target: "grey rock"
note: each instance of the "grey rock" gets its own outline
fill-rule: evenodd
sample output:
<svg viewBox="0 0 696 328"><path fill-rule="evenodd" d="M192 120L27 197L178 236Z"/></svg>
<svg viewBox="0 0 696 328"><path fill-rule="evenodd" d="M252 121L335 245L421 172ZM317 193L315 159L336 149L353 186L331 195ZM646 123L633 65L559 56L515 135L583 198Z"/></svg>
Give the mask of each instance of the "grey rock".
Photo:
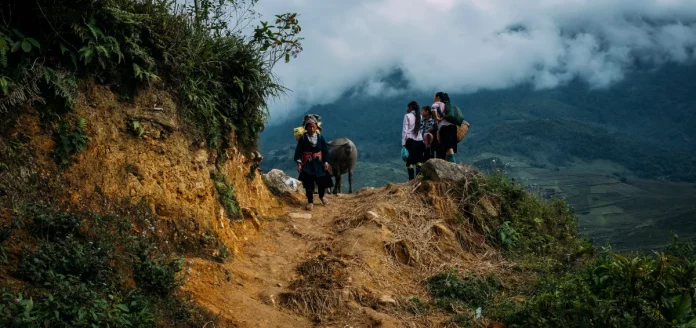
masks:
<svg viewBox="0 0 696 328"><path fill-rule="evenodd" d="M425 178L434 181L458 181L463 179L474 171L472 167L453 163L440 159L430 159L421 167L421 172Z"/></svg>
<svg viewBox="0 0 696 328"><path fill-rule="evenodd" d="M267 173L262 176L263 181L269 189L272 192L279 195L286 193L293 193L298 192L302 185L300 181L294 178L288 176L281 170L277 169L273 169Z"/></svg>

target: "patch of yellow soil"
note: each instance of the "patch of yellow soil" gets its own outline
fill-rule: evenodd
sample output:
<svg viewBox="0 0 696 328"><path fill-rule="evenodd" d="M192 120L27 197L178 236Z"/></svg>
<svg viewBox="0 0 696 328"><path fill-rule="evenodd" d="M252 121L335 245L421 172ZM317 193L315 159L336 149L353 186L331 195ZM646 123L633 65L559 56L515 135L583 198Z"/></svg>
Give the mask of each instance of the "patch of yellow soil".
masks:
<svg viewBox="0 0 696 328"><path fill-rule="evenodd" d="M234 251L248 238L257 232L256 217L275 217L284 212L284 205L268 191L258 173L252 180L248 179L251 160L232 148L226 153L227 158L220 170L235 188L236 198L245 215L245 220L231 223L219 202L215 187L209 175L215 168L216 154L208 152L202 143L193 141L183 133L174 103L167 94L151 90L140 94L130 103L119 102L113 93L103 86L94 85L77 98L74 114L87 119L87 133L90 138L86 151L75 156L75 162L62 173L67 200L81 208L97 209L102 208L104 199L120 200L127 199L134 203L142 201L164 222L173 242L183 235L199 234L208 231L214 231L224 243ZM51 153L54 144L50 136L35 129L32 138L34 149L40 150L39 155L47 167L53 167ZM128 126L134 119L144 127L144 135L137 138Z"/></svg>

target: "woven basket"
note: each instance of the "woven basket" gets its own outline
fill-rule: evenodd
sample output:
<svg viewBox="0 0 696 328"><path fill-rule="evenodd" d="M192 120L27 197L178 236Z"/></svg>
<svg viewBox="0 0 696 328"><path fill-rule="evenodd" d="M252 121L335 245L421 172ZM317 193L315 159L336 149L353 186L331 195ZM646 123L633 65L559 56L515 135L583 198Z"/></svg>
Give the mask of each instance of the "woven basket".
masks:
<svg viewBox="0 0 696 328"><path fill-rule="evenodd" d="M463 140L467 133L469 129L470 124L466 121L463 121L463 123L457 127L457 138L458 142L461 142Z"/></svg>
<svg viewBox="0 0 696 328"><path fill-rule="evenodd" d="M293 133L295 137L296 141L300 141L299 140L306 131L304 127L302 126L298 127L293 129ZM322 130L321 126L322 122L319 122L317 125L317 132L319 135L322 131Z"/></svg>

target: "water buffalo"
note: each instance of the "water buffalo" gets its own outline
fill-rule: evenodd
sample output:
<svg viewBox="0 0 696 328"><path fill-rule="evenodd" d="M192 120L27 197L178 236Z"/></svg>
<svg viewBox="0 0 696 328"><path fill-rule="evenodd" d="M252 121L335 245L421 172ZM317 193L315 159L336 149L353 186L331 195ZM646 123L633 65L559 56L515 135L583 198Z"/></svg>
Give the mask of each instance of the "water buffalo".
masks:
<svg viewBox="0 0 696 328"><path fill-rule="evenodd" d="M349 176L349 193L352 193L353 171L357 162L358 155L357 148L351 140L347 138L341 138L328 142L328 143L332 173L336 180L334 188L332 193L335 194L342 192L341 183L341 175L347 173Z"/></svg>

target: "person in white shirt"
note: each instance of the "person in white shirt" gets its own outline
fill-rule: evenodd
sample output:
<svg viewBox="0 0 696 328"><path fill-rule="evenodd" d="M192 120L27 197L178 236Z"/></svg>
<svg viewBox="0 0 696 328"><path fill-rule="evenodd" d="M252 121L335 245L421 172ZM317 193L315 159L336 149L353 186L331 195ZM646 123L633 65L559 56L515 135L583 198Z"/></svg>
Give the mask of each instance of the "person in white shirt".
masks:
<svg viewBox="0 0 696 328"><path fill-rule="evenodd" d="M406 163L409 180L413 179L419 174L423 159L425 148L420 126L421 121L420 108L417 102L411 101L407 106L407 112L404 117L402 129L401 145L408 150L409 155ZM414 170L414 164L415 166L415 173Z"/></svg>
<svg viewBox="0 0 696 328"><path fill-rule="evenodd" d="M457 146L458 142L457 137L457 127L455 124L444 119L445 105L450 102L448 93L438 92L434 97L434 102L431 109L438 126L437 139L439 143L439 148L444 152L446 160L451 162L456 163L455 155L457 151Z"/></svg>

